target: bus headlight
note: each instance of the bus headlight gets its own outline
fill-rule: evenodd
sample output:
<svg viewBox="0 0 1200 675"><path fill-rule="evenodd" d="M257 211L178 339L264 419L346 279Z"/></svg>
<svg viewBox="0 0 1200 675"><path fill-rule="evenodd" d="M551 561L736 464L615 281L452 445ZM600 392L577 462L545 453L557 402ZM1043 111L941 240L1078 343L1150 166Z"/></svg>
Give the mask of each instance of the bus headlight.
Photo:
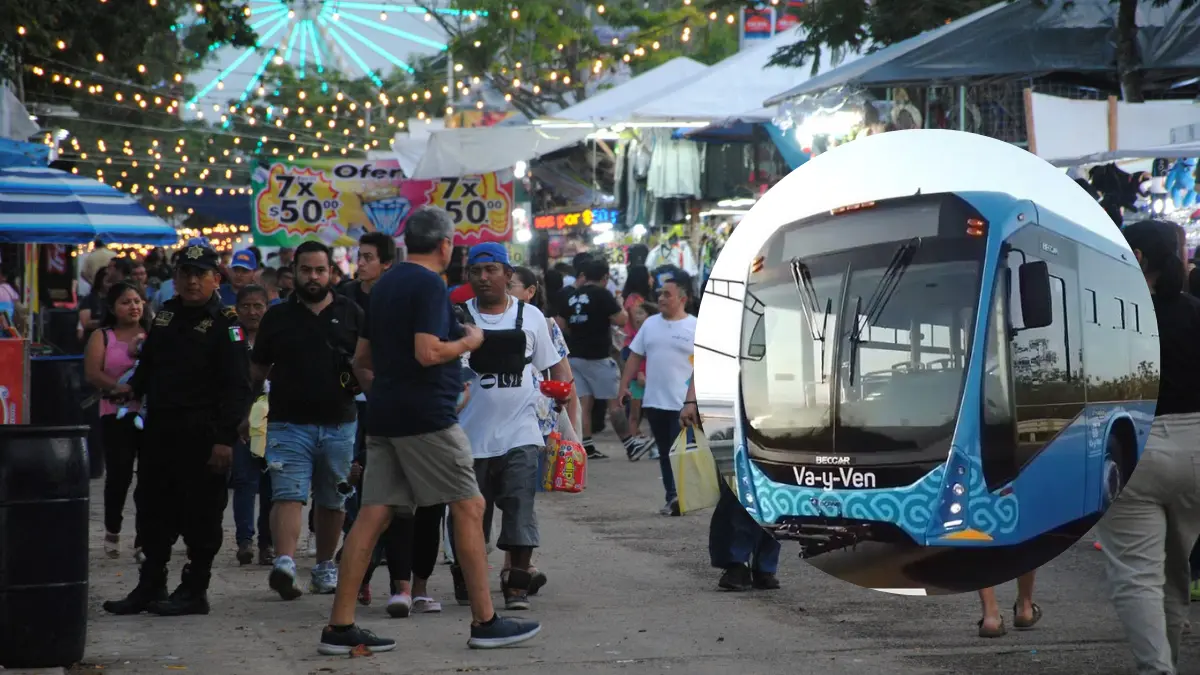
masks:
<svg viewBox="0 0 1200 675"><path fill-rule="evenodd" d="M961 483L957 483L952 486L952 491L955 496L961 496L965 494L965 487Z"/></svg>
<svg viewBox="0 0 1200 675"><path fill-rule="evenodd" d="M955 515L959 514L962 510L962 505L956 502L950 505L950 513Z"/></svg>

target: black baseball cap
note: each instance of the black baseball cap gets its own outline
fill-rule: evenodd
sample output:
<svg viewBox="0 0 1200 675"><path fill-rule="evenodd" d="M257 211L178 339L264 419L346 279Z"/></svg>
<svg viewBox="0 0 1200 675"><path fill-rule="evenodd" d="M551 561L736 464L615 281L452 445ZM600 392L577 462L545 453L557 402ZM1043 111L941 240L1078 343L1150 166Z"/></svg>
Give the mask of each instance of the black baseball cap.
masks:
<svg viewBox="0 0 1200 675"><path fill-rule="evenodd" d="M219 268L219 256L208 240L202 237L197 237L190 240L180 249L178 263L179 267L188 267L201 270L210 270Z"/></svg>

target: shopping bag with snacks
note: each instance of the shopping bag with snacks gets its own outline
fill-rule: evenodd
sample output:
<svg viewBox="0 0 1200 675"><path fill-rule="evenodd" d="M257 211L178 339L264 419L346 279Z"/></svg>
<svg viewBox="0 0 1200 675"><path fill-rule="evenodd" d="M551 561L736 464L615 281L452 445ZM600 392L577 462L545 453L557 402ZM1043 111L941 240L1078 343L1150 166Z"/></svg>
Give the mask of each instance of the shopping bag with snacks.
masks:
<svg viewBox="0 0 1200 675"><path fill-rule="evenodd" d="M720 496L719 480L715 460L709 446L708 441L701 429L683 429L671 450L670 460L678 495L680 514L712 507L718 503ZM694 431L694 443L688 443L688 431Z"/></svg>
<svg viewBox="0 0 1200 675"><path fill-rule="evenodd" d="M581 443L566 440L557 432L552 432L548 438L545 468L543 476L543 487L545 491L554 492L581 493L586 487L586 453Z"/></svg>

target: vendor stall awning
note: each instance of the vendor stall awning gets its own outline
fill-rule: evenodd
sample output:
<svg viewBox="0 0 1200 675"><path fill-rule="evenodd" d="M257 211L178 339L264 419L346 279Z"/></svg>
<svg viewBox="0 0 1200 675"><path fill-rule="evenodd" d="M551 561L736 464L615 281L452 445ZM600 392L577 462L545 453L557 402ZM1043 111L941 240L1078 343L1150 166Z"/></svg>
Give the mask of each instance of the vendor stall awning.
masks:
<svg viewBox="0 0 1200 675"><path fill-rule="evenodd" d="M639 106L656 100L691 85L709 68L705 65L687 57L677 57L610 89L600 92L574 105L549 115L537 122L552 124L557 121L585 122L603 126L627 121L632 117L631 112Z"/></svg>
<svg viewBox="0 0 1200 675"><path fill-rule="evenodd" d="M1063 167L1080 166L1090 164L1107 163L1130 159L1180 159L1200 157L1200 140L1186 143L1154 147L1133 148L1121 150L1093 153L1088 155L1070 158L1061 158L1051 159L1050 163L1056 166Z"/></svg>
<svg viewBox="0 0 1200 675"><path fill-rule="evenodd" d="M541 129L533 126L505 127L490 127L449 129L433 133L429 144L411 178L416 179L433 179L481 174L512 169L516 162L530 160L584 141L594 129Z"/></svg>
<svg viewBox="0 0 1200 675"><path fill-rule="evenodd" d="M95 180L54 169L41 167L14 167L0 170L0 242L16 243L84 244L98 239L106 243L135 243L159 245L172 245L178 243L179 236L169 224L154 216L130 196Z"/></svg>

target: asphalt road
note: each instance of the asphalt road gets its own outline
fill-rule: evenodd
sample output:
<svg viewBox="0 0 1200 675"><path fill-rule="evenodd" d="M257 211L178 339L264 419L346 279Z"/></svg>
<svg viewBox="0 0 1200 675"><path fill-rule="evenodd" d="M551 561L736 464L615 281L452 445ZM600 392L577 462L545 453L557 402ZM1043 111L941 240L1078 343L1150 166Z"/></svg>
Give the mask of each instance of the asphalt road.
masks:
<svg viewBox="0 0 1200 675"><path fill-rule="evenodd" d="M165 670L220 674L414 673L505 672L565 675L604 673L773 674L780 672L845 673L1131 673L1132 666L1121 631L1106 598L1100 557L1088 537L1041 571L1036 599L1046 616L1035 629L991 641L977 638L978 603L974 594L911 598L870 591L832 577L799 560L794 544L786 544L779 574L785 588L775 592L723 593L716 590L717 571L707 566L708 511L671 519L657 515L662 495L656 462L627 463L610 444L612 459L591 464L588 490L582 495L542 495L539 505L543 544L534 560L551 578L530 612L544 622L543 634L525 646L501 651L470 651L465 646L469 612L453 603L448 571L439 565L430 587L448 606L443 614L388 620L378 600L386 591L385 573L375 575L376 605L360 610L360 623L403 642L396 652L355 659L321 657L314 648L331 599L306 595L291 604L281 601L266 586L266 568L237 566L230 547L220 558L211 595L213 615L172 619L106 616L99 607L102 600L122 595L135 582L136 568L129 560L107 561L101 551L100 483L94 484L91 616L88 653L77 673L161 673ZM1186 635L1182 672L1200 671L1200 640ZM1015 598L1014 583L1000 589L1002 605ZM312 559L300 558L301 572L306 573ZM497 572L501 559L498 551L491 557Z"/></svg>

